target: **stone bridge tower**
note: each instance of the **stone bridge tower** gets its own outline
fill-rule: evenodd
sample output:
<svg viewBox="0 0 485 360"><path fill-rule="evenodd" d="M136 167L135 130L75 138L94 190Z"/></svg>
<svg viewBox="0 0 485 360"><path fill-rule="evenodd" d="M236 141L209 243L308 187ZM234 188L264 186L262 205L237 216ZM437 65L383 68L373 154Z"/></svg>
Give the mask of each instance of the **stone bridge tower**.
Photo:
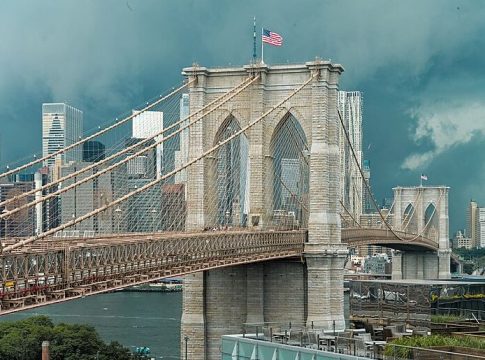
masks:
<svg viewBox="0 0 485 360"><path fill-rule="evenodd" d="M395 252L393 258L393 279L423 279L450 278L450 258L451 252L449 242L448 192L450 187L442 186L421 186L417 187L393 187L394 195L394 229L424 236L435 241L438 246L437 253L431 252Z"/></svg>
<svg viewBox="0 0 485 360"><path fill-rule="evenodd" d="M190 111L193 113L241 82L251 73L259 74L260 78L243 94L218 109L210 122L200 122L191 127L189 138L189 158L194 158L213 145L220 129L228 118L235 119L241 128L258 118L314 75L312 82L285 104L248 131L249 175L249 212L247 226L257 230L266 228L273 216L273 188L267 184L273 184L273 160L271 141L285 120L291 115L300 124L307 142L309 155L308 234L304 259L291 259L231 267L226 269L206 271L185 276L181 340L188 336L188 358L193 359L220 359L220 335L243 332L243 323L261 323L265 322L303 324L340 329L344 329L343 300L343 267L347 252L346 246L341 243L339 208L339 193L341 177L339 171L339 122L337 110L337 94L339 77L343 70L342 66L325 61L315 61L299 65L268 66L263 64L235 68L213 69L194 67L184 69L182 74L197 81L190 87ZM206 158L188 168L187 201L187 230L194 231L203 229L213 224L213 216L208 209L208 200L215 195L211 182L215 181L213 172L215 158Z"/></svg>

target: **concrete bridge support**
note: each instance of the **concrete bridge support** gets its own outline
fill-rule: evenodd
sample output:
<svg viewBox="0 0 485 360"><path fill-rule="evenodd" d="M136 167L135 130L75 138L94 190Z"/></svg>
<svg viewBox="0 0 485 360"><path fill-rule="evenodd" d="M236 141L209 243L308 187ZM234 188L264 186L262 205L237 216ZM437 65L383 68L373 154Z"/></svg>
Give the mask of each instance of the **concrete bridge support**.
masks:
<svg viewBox="0 0 485 360"><path fill-rule="evenodd" d="M307 293L306 288L306 267L298 258L292 261L285 260L237 266L203 272L186 276L184 287L184 301L182 321L181 356L185 358L185 337L188 337L188 349L187 358L192 359L220 359L220 344L221 336L225 334L239 334L245 332L254 332L257 324L261 333L263 322L278 324L304 325L308 310L306 302Z"/></svg>
<svg viewBox="0 0 485 360"><path fill-rule="evenodd" d="M274 157L271 141L289 115L300 123L309 147L309 193L308 238L303 259L285 260L207 271L202 274L189 275L185 285L181 335L183 353L185 335L188 339L188 357L192 360L220 359L219 345L222 334L241 333L245 323L259 322L305 324L339 330L344 328L343 293L343 267L347 252L346 246L341 244L339 209L340 170L339 145L339 121L337 113L337 100L338 80L343 68L326 61L316 61L300 65L288 65L271 67L264 65L212 70L198 67L184 69L184 73L191 79L197 80L190 90L190 110L194 112L246 78L249 73L258 73L260 78L247 93L214 113L214 120L198 123L190 132L189 158L195 158L212 145L218 130L228 116L234 117L242 127L257 118L313 75L312 82L299 93L248 132L250 168L250 180L248 225L257 229L271 226L274 211L273 176ZM187 230L199 230L214 225L208 206L212 184L210 173L214 166L209 159L204 159L188 169L187 200Z"/></svg>
<svg viewBox="0 0 485 360"><path fill-rule="evenodd" d="M449 187L443 186L421 186L417 187L394 187L395 209L393 215L393 228L398 231L411 232L415 231L417 236L424 236L434 241L438 247L437 252L414 252L406 251L393 257L393 268L392 275L393 279L447 279L451 278L450 267L450 257L451 253L449 239L448 197Z"/></svg>
<svg viewBox="0 0 485 360"><path fill-rule="evenodd" d="M392 258L392 280L409 279L433 279L446 278L448 277L443 277L443 274L449 274L449 264L450 262L449 255L434 252L414 251L399 252L395 251Z"/></svg>

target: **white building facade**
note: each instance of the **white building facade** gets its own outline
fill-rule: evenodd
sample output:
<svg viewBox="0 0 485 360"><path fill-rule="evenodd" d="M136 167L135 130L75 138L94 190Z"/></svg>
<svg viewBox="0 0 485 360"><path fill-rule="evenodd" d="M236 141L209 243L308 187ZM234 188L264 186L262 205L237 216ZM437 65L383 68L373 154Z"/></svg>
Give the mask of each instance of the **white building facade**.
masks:
<svg viewBox="0 0 485 360"><path fill-rule="evenodd" d="M163 130L163 112L155 111L147 111L140 113L134 109L132 113L137 115L133 118L132 127L132 134L133 138L144 139L154 137L156 142L161 141L164 135L159 135ZM163 169L163 165L162 161L163 157L163 143L161 143L156 146L156 176L157 178L161 177Z"/></svg>
<svg viewBox="0 0 485 360"><path fill-rule="evenodd" d="M76 142L82 137L83 131L83 112L65 103L44 103L42 106L42 144L44 157L53 153ZM54 158L44 161L44 166L53 166L57 161L62 164L66 164L73 161L78 162L82 160L82 145Z"/></svg>
<svg viewBox="0 0 485 360"><path fill-rule="evenodd" d="M477 244L480 248L484 248L485 246L485 208L479 207L481 208L478 208L478 234Z"/></svg>

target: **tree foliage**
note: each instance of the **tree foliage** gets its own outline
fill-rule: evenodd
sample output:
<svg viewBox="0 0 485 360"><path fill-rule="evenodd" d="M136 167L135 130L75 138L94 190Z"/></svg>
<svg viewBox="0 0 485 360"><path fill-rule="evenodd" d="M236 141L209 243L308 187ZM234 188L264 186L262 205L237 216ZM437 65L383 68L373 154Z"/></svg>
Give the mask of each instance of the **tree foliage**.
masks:
<svg viewBox="0 0 485 360"><path fill-rule="evenodd" d="M50 341L50 360L91 360L95 359L104 360L116 359L121 360L130 360L139 358L117 342L106 344L92 326L77 324L72 325L63 323L55 325L47 316L36 316L19 321L0 323L0 359L21 360L37 360L41 358L41 345L43 341Z"/></svg>

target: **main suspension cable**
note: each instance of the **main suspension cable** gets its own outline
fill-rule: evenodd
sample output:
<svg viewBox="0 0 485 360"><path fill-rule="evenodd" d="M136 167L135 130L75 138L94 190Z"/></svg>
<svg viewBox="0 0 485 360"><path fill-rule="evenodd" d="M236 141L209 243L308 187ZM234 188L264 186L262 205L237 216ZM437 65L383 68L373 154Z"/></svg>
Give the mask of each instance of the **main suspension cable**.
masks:
<svg viewBox="0 0 485 360"><path fill-rule="evenodd" d="M203 153L199 156L159 178L154 180L147 184L101 207L57 227L49 230L41 234L27 238L16 243L5 247L2 251L7 252L18 248L49 236L83 221L107 209L119 204L135 195L140 193L148 189L192 165L209 155L213 152L229 142L233 139L242 134L260 122L275 110L280 107L298 93L312 81L319 74L314 74L306 81L285 98L279 102L261 116L227 138Z"/></svg>

